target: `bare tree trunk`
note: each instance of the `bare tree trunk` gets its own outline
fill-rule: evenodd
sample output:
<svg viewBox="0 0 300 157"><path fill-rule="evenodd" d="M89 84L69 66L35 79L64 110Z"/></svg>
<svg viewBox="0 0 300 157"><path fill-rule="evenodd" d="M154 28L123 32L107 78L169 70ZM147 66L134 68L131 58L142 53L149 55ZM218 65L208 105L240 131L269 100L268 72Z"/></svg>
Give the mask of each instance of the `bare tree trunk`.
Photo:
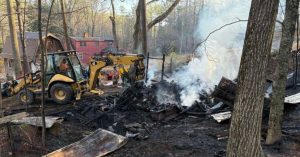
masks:
<svg viewBox="0 0 300 157"><path fill-rule="evenodd" d="M4 117L4 109L3 109L2 88L0 88L0 107L1 108L0 111L1 111L0 118ZM1 156L1 153L0 153L0 156ZM0 83L1 84L1 82ZM0 151L0 152L2 152Z"/></svg>
<svg viewBox="0 0 300 157"><path fill-rule="evenodd" d="M134 27L134 32L133 36L134 42L133 46L133 50L136 54L139 51L139 49L138 51L140 43L141 35L141 28L140 30L141 26L140 11L141 1L143 0L139 0L138 5L136 9L136 21Z"/></svg>
<svg viewBox="0 0 300 157"><path fill-rule="evenodd" d="M95 11L96 12L92 11L92 25L91 36L94 37L95 33L95 24L97 12Z"/></svg>
<svg viewBox="0 0 300 157"><path fill-rule="evenodd" d="M147 25L146 10L146 5L145 0L139 0L139 2L136 11L136 22L134 27L134 31L133 38L134 39L133 50L134 52L138 52L139 51L140 43L142 43L142 50L144 55L147 55L148 48L147 47L147 30L151 29L154 25L162 21L173 11L175 7L179 4L180 0L175 0L175 1L167 10L148 24ZM147 3L149 4L155 1L151 1ZM145 32L144 30L145 28Z"/></svg>
<svg viewBox="0 0 300 157"><path fill-rule="evenodd" d="M299 0L287 0L285 10L285 17L283 23L282 30L282 34L279 52L277 56L277 64L275 74L275 79L273 83L273 93L271 99L270 108L268 133L267 135L266 144L273 144L281 139L281 126L284 107L285 90L288 71L288 60L289 52L291 52L293 43L296 22L298 18L298 14Z"/></svg>
<svg viewBox="0 0 300 157"><path fill-rule="evenodd" d="M41 0L38 0L38 21L39 39L40 43L41 57L41 62L42 80L42 95L41 106L42 124L42 142L44 147L46 147L46 130L45 115L44 111L45 97L45 63L45 51L44 42L42 38L42 20L41 13L42 15L41 8Z"/></svg>
<svg viewBox="0 0 300 157"><path fill-rule="evenodd" d="M61 12L62 12L63 24L65 38L67 49L67 50L71 50L72 49L71 46L70 40L68 34L68 30L66 20L64 5L64 0L60 0Z"/></svg>
<svg viewBox="0 0 300 157"><path fill-rule="evenodd" d="M26 52L25 45L25 16L26 4L26 0L25 0L24 11L24 19L23 23L21 22L20 11L19 6L20 8L20 4L19 0L15 0L16 4L17 17L19 29L19 34L22 47L23 57L23 76L25 84L25 88L24 86L26 96L27 96L27 83L26 78L26 74L30 72L29 68L29 64L28 64ZM26 106L26 111L28 111L28 108L27 97L26 98L25 104Z"/></svg>
<svg viewBox="0 0 300 157"><path fill-rule="evenodd" d="M271 48L276 16L278 10L279 0L252 0L247 29L244 44L240 67L238 78L238 83L237 92L234 105L233 115L231 121L228 145L227 146L227 157L264 157L261 145L261 127L264 98L265 73L268 59L270 55Z"/></svg>
<svg viewBox="0 0 300 157"><path fill-rule="evenodd" d="M17 77L21 76L22 72L21 65L20 56L18 40L15 23L15 12L13 8L13 4L11 0L6 0L7 4L7 12L9 16L8 17L9 24L10 30L10 34L13 54L14 62L15 73L16 77Z"/></svg>
<svg viewBox="0 0 300 157"><path fill-rule="evenodd" d="M1 34L2 47L3 49L4 39L4 29L2 25L1 24L0 22Z"/></svg>
<svg viewBox="0 0 300 157"><path fill-rule="evenodd" d="M52 11L52 10L55 0L52 0L51 3L49 10L48 17L47 18L47 22L45 31L46 33L46 37L48 34L48 30L50 22ZM45 43L47 43L47 38L45 38ZM47 55L47 52L46 53Z"/></svg>
<svg viewBox="0 0 300 157"><path fill-rule="evenodd" d="M147 56L148 51L147 48L147 26L146 11L146 5L145 0L141 0L140 9L141 26L142 44L142 48L143 54L145 56Z"/></svg>
<svg viewBox="0 0 300 157"><path fill-rule="evenodd" d="M25 25L22 25L25 24L25 21L23 21L23 24L22 24L20 15L21 13L20 14L20 10L19 8L20 4L19 0L15 0L16 4L17 18L19 29L19 33L21 44L22 49L23 53L23 69L24 75L28 73L29 73L29 66L26 53L25 46L25 35L24 31L25 29ZM26 1L25 2L26 4ZM24 10L25 12L25 9Z"/></svg>
<svg viewBox="0 0 300 157"><path fill-rule="evenodd" d="M111 4L112 8L113 16L110 16L110 19L112 23L112 30L114 41L117 51L119 50L119 46L118 41L116 29L115 17L115 13L114 2L113 1L115 0L111 0Z"/></svg>

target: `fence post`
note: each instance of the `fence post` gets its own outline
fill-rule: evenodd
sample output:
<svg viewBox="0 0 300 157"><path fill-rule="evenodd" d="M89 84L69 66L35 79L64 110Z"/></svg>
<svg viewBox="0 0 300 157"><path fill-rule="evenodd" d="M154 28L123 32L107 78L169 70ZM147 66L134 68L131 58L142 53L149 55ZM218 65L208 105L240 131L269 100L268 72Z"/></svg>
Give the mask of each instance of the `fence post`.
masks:
<svg viewBox="0 0 300 157"><path fill-rule="evenodd" d="M146 61L147 59L146 68L145 81L146 83L148 80L148 74L149 60L149 53L148 51L147 56Z"/></svg>
<svg viewBox="0 0 300 157"><path fill-rule="evenodd" d="M162 62L163 60L162 64L162 68L161 77L161 81L163 81L164 71L165 58L165 54L163 54Z"/></svg>

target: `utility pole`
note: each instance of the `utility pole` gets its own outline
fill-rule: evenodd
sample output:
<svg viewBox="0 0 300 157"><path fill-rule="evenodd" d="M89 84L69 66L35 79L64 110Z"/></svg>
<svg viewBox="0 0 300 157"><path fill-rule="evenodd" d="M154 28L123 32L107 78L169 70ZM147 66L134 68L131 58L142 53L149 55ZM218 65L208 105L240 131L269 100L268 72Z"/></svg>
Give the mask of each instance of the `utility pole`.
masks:
<svg viewBox="0 0 300 157"><path fill-rule="evenodd" d="M15 74L17 78L18 77L21 76L22 72L21 65L20 56L18 40L15 23L15 14L16 14L13 8L14 8L13 5L12 0L6 0L7 4L7 9L8 19L10 30L10 34L12 50L14 61Z"/></svg>

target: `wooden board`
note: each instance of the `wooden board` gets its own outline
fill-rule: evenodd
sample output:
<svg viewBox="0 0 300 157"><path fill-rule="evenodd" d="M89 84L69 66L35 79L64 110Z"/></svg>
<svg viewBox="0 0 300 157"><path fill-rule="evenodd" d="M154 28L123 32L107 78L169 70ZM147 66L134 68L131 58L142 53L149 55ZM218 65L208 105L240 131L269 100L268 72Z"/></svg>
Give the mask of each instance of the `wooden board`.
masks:
<svg viewBox="0 0 300 157"><path fill-rule="evenodd" d="M287 103L292 104L296 104L300 103L300 93L295 94L290 96L285 97L285 98L284 102Z"/></svg>
<svg viewBox="0 0 300 157"><path fill-rule="evenodd" d="M3 124L10 122L14 120L22 119L23 118L28 116L29 114L25 112L20 112L22 113L19 113L3 117L4 118L0 118L0 125Z"/></svg>
<svg viewBox="0 0 300 157"><path fill-rule="evenodd" d="M43 156L44 157L101 157L118 149L127 143L127 138L123 136L119 135L116 134L106 130L100 129L98 129L90 135L86 137L79 141L62 148Z"/></svg>
<svg viewBox="0 0 300 157"><path fill-rule="evenodd" d="M211 115L218 123L220 123L231 118L231 112L229 111L225 112L224 112Z"/></svg>
<svg viewBox="0 0 300 157"><path fill-rule="evenodd" d="M12 123L19 124L24 124L31 125L39 127L42 127L43 125L42 121L42 117L23 117L25 118L18 119L11 121ZM59 117L55 117L47 116L45 118L46 128L50 128L56 123L60 123L64 120L63 119Z"/></svg>

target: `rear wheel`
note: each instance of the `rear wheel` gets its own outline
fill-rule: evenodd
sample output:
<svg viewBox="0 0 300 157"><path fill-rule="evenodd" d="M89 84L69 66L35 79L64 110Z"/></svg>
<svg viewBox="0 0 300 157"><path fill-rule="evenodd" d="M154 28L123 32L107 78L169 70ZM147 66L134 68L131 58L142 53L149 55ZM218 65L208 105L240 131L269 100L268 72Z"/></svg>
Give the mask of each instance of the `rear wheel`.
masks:
<svg viewBox="0 0 300 157"><path fill-rule="evenodd" d="M29 90L25 91L24 89L22 90L18 93L18 100L23 104L29 104L29 105L33 103L34 99L34 93Z"/></svg>
<svg viewBox="0 0 300 157"><path fill-rule="evenodd" d="M51 87L50 92L51 97L56 103L61 104L65 104L73 100L74 97L74 93L70 85L61 83L57 83L55 84Z"/></svg>

